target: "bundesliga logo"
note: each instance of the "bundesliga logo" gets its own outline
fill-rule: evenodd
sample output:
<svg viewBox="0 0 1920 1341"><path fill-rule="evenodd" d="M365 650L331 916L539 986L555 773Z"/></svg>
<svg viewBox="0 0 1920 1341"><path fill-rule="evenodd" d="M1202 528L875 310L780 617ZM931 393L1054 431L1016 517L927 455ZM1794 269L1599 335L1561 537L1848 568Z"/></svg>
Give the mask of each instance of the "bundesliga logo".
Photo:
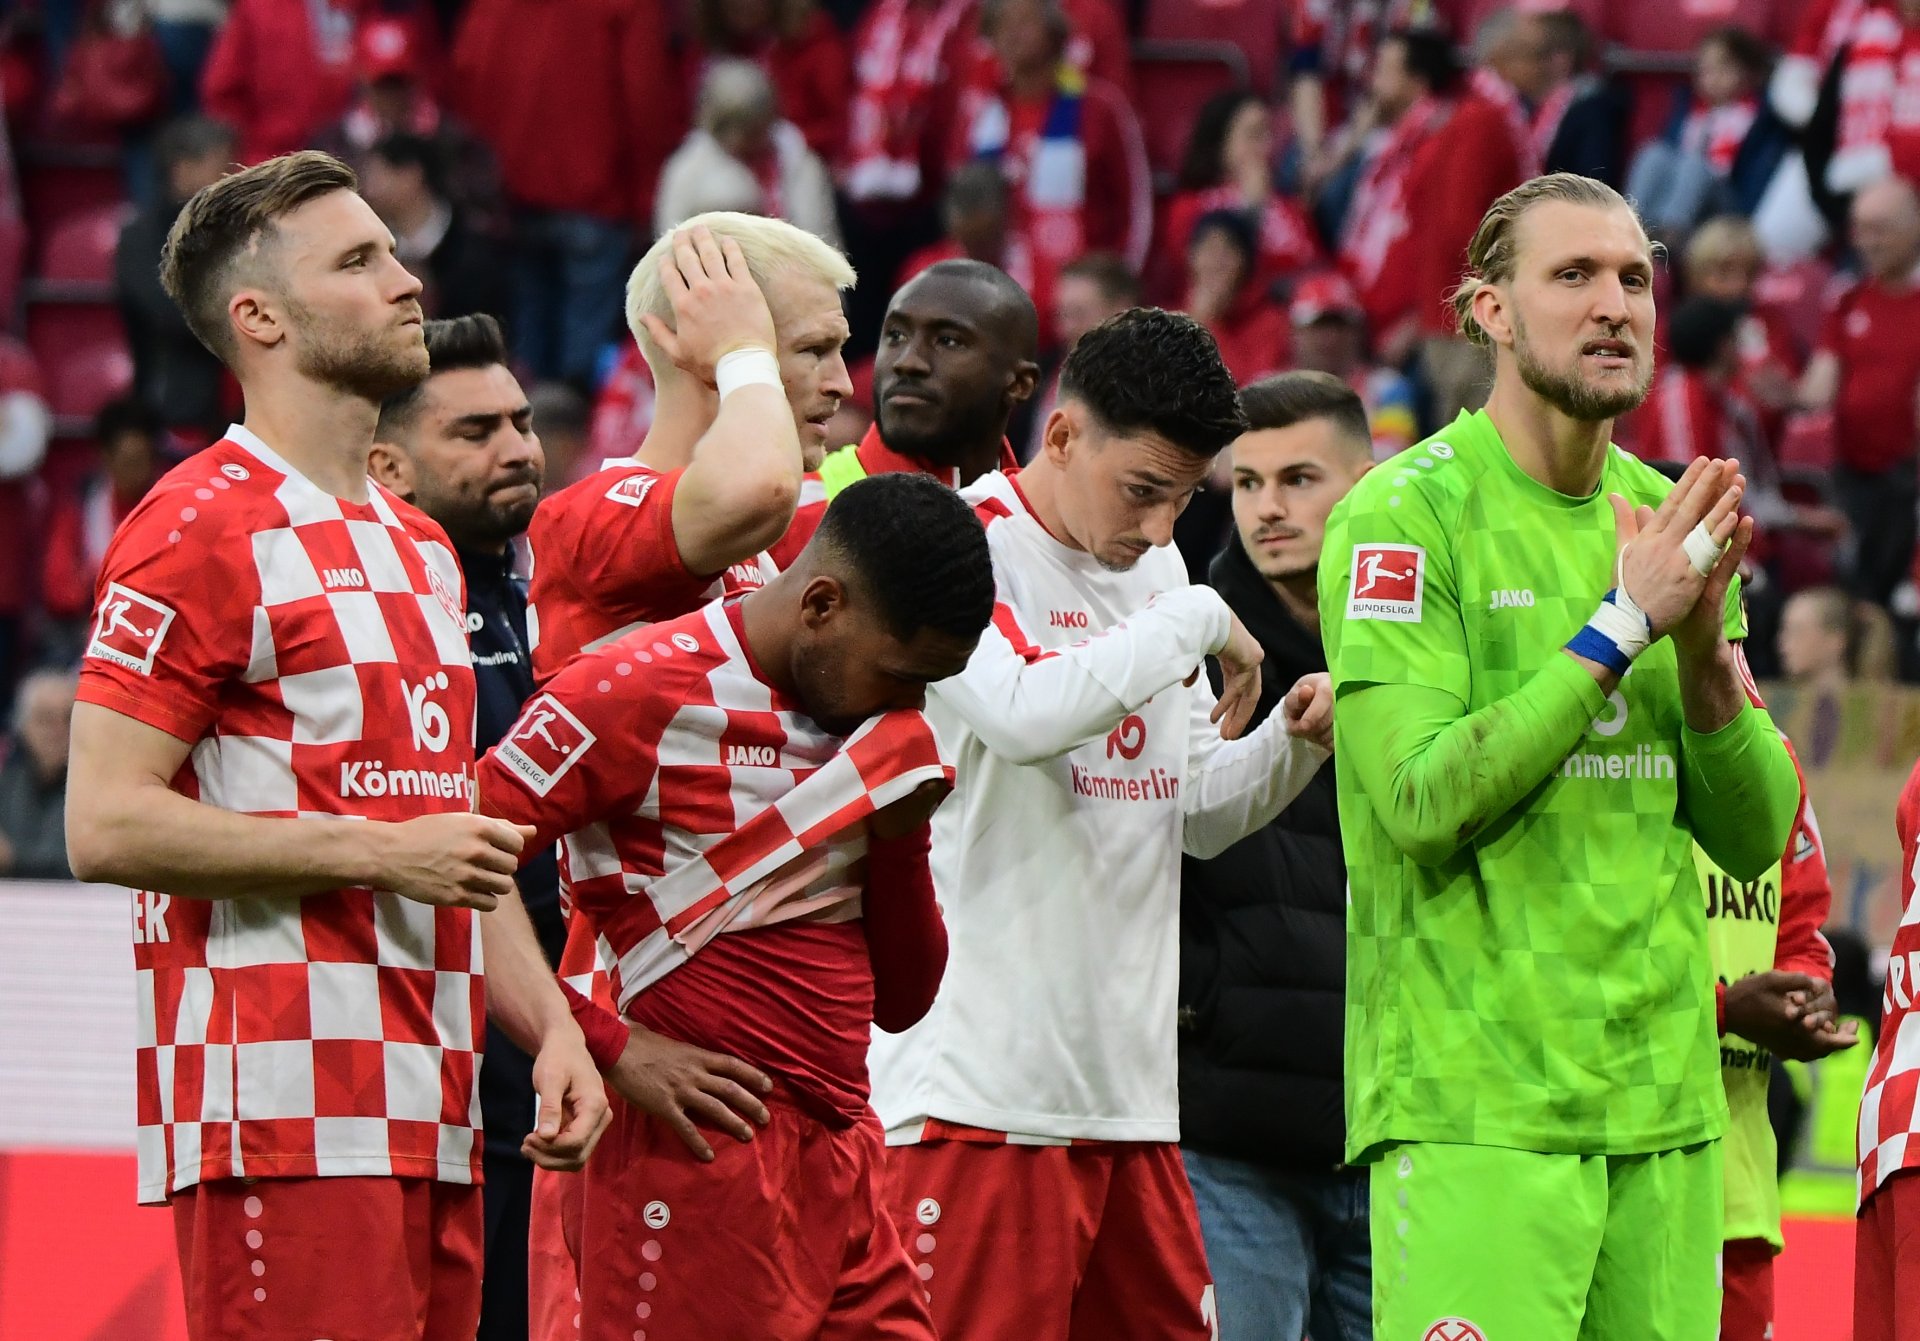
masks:
<svg viewBox="0 0 1920 1341"><path fill-rule="evenodd" d="M1347 618L1351 620L1370 619L1398 622L1420 622L1423 595L1425 550L1418 546L1380 543L1376 544L1356 544L1354 548Z"/></svg>
<svg viewBox="0 0 1920 1341"><path fill-rule="evenodd" d="M172 608L116 583L110 583L97 612L92 636L86 654L124 667L142 675L149 675L160 645L176 613Z"/></svg>
<svg viewBox="0 0 1920 1341"><path fill-rule="evenodd" d="M537 795L546 796L566 772L574 766L596 739L592 732L551 695L542 694L531 701L505 741L498 748L496 756L525 782Z"/></svg>

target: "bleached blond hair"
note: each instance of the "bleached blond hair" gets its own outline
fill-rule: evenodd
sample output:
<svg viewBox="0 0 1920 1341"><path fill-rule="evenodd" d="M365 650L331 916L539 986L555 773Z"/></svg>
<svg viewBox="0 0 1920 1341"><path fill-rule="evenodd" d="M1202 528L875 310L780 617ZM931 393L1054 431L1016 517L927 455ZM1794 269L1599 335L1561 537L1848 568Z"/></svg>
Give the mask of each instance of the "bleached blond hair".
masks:
<svg viewBox="0 0 1920 1341"><path fill-rule="evenodd" d="M1461 333L1473 344L1487 349L1493 342L1471 313L1475 295L1483 287L1510 283L1514 277L1517 258L1519 222L1531 208L1544 203L1561 202L1591 207L1627 209L1640 222L1633 204L1612 187L1597 180L1571 173L1561 172L1533 178L1500 197L1488 209L1469 244L1467 269L1460 284L1447 296Z"/></svg>
<svg viewBox="0 0 1920 1341"><path fill-rule="evenodd" d="M634 268L628 284L626 308L628 324L657 383L674 372L670 361L649 337L641 317L649 312L672 326L672 307L659 273L661 261L671 255L676 234L703 224L718 238L731 238L740 246L751 276L764 292L774 276L795 273L825 282L842 291L853 288L857 273L844 255L835 247L815 235L782 220L729 211L715 211L692 216L661 236Z"/></svg>

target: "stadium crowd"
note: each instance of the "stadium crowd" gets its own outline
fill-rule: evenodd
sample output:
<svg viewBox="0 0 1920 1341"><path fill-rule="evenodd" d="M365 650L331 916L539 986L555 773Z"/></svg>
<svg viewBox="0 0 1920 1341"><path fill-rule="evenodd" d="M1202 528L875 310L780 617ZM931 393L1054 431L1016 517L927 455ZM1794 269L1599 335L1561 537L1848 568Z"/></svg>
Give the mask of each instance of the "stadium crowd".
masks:
<svg viewBox="0 0 1920 1341"><path fill-rule="evenodd" d="M488 993L450 1007L487 1045L484 1150L458 1121L390 1139L402 1183L487 1170L484 1235L454 1197L378 1211L489 1267L482 1336L634 1335L656 1309L737 1335L830 1298L818 1335L1005 1336L1054 1309L1075 1336L1406 1336L1445 1341L1560 1334L1551 1288L1512 1292L1447 1247L1482 1212L1436 1190L1503 1186L1516 1243L1540 1206L1598 1216L1585 1337L1660 1317L1687 1338L1716 1326L1721 1301L1679 1283L1725 1243L1727 1338L1764 1335L1780 1220L1772 1173L1764 1081L1736 1107L1722 1225L1715 1069L1668 1073L1687 1028L1654 1019L1619 1108L1604 1077L1550 1071L1692 968L1656 911L1645 982L1525 938L1595 975L1555 1023L1520 1025L1457 968L1397 966L1380 906L1523 882L1541 854L1493 835L1536 783L1623 760L1571 749L1639 664L1635 769L1684 758L1673 820L1637 853L1650 880L1773 890L1764 944L1714 925L1725 1093L1782 1058L1844 1053L1817 827L1749 685L1920 678L1920 3L1858 0L1533 5L1407 0L42 0L5 16L0 334L0 680L16 706L0 780L0 875L91 878L191 882L201 856L128 837L147 782L210 767L182 746L232 715L263 738L290 714L288 775L322 767L301 716L321 693L261 590L251 654L193 628L194 665L169 665L153 584L242 624L252 563L229 573L189 506L168 535L151 494L181 460L287 479L258 522L334 586L322 516L402 534L388 591L420 598L385 658L452 665L431 605L459 581L479 693L443 707L400 680L415 752L451 719L479 723L479 811L466 830L396 801L436 775L396 758L339 776L359 815L461 850L465 882L441 887L397 848L331 882L178 811L181 832L235 845L217 877L304 895L358 883L435 905L423 966L466 981L482 954L453 907L485 908ZM1503 455L1570 499L1617 487L1644 564L1540 680L1400 636L1453 594L1385 566L1398 554L1513 543L1538 498L1403 501L1371 467L1448 427L1452 480ZM420 286L430 378L324 343L302 354L313 313L199 304L237 274L233 239L337 202L349 179ZM1644 268L1602 227L1569 268L1619 276L1626 314L1579 366L1630 373L1639 302L1656 359L1648 393L1574 415L1501 298L1526 214L1616 219L1610 186L1633 199L1652 245ZM1403 1017L1457 993L1527 1033L1516 1092L1565 1086L1552 1138L1524 1096L1496 1113L1388 1076ZM175 1115L177 1073L142 1117L142 1199L173 1197L197 1332L245 1335L248 1300L194 1274L252 1219ZM708 1194L725 1164L736 1232L777 1238L797 1206L863 1247L779 1281L743 1277L725 1308L658 1266L656 1231ZM871 827L862 933L823 873L772 895L714 855L737 852L776 799L796 852L854 816ZM366 1159L309 1083L272 1093L312 1129L297 1159L235 1120L234 1159L286 1178L267 1233L358 1207L296 1191ZM1185 771L1185 820L1125 857L1070 846L1050 763L1101 743L1149 780L1071 765L1069 796L1138 801ZM1003 927L1063 950L1063 973L1133 963L1140 997L1094 1030L987 949ZM1530 461L1476 412L1489 398L1602 424L1645 466ZM376 406L370 475L442 528L326 485L337 463L279 406ZM1064 890L1141 897L1107 929L1024 904L1020 859L1046 853ZM771 717L816 771L785 795L738 779L778 756L745 723ZM353 964L346 914L307 898L301 955ZM1456 1084L1507 1085L1477 1027L1408 1035L1461 1050ZM1544 572L1492 601L1580 617L1594 595ZM1118 429L1158 442L1122 485L1086 463L1086 443ZM237 163L295 163L232 217L205 205ZM1467 724L1520 760L1509 778L1444 772ZM1601 1190L1488 1152L1604 1155ZM725 717L725 769L684 766L709 741L670 710L690 701ZM718 888L631 895L682 876L660 855L690 834ZM1416 933L1459 952L1514 928L1453 913ZM806 1012L777 999L713 1024L763 974L803 985ZM392 1056L419 1041L388 1020L386 1117L419 1102ZM1670 1216L1666 1248L1621 1249L1612 1215ZM1353 595L1314 585L1323 537L1354 554ZM1613 545L1605 508L1527 552ZM1099 484L1139 492L1140 545L1094 502ZM69 836L64 790L73 753L100 811ZM680 920L730 897L752 902L760 932ZM327 807L246 801L232 764L213 807L296 816ZM1349 757L1397 766L1323 768L1335 689ZM1075 1281L1064 1295L1004 1278L1022 1259ZM797 496L767 489L777 454L812 467ZM622 778L651 773L698 802L635 798ZM1706 815L1687 790L1737 777L1736 799ZM907 721L923 698L960 774ZM434 1268L389 1292L428 1317ZM743 216L787 221L788 233L681 225ZM457 441L489 445L497 479L456 463ZM1415 585L1361 614L1361 551L1368 583ZM1907 1180L1874 1202L1894 1243ZM1635 876L1592 871L1597 888L1631 901ZM660 622L659 662L621 635ZM676 1251L724 1253L680 1219ZM1480 1311L1445 1317L1442 1275ZM1538 748L1499 709L1525 697ZM1022 1216L1032 1239L979 1246ZM1179 1056L1177 1112L1156 1065ZM45 203L84 178L99 200ZM278 684L270 710L231 685ZM798 456L765 432L792 419ZM696 609L715 582L739 603Z"/></svg>

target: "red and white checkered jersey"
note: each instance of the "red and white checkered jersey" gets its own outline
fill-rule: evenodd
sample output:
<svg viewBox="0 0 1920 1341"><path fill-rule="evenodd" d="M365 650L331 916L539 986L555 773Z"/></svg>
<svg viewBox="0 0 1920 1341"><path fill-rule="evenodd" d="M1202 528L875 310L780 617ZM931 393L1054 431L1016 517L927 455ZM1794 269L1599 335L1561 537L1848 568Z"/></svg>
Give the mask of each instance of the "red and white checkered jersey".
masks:
<svg viewBox="0 0 1920 1341"><path fill-rule="evenodd" d="M535 680L544 684L578 653L598 647L637 627L681 616L711 599L761 587L778 571L765 554L735 565L719 576L694 574L687 569L674 539L672 499L685 469L659 471L627 459L613 459L594 475L541 501L527 531L531 562L528 626Z"/></svg>
<svg viewBox="0 0 1920 1341"><path fill-rule="evenodd" d="M1859 1185L1862 1202L1893 1174L1920 1164L1920 1106L1915 1103L1920 1087L1920 1015L1914 1008L1920 995L1920 901L1915 898L1916 880L1920 878L1920 767L1918 763L1897 800L1896 823L1902 851L1902 915L1888 959L1880 1025L1860 1110L1858 1131Z"/></svg>
<svg viewBox="0 0 1920 1341"><path fill-rule="evenodd" d="M530 701L508 736L482 759L477 776L484 811L538 829L530 849L561 840L561 870L578 922L590 923L612 975L615 1002L624 1011L636 994L691 958L718 933L761 929L787 920L844 921L858 916L866 816L926 781L952 779L927 720L916 712L886 713L844 738L825 733L759 676L745 647L737 603L715 602L688 616L635 632L575 660Z"/></svg>
<svg viewBox="0 0 1920 1341"><path fill-rule="evenodd" d="M396 820L471 806L475 689L464 628L462 573L442 530L431 520L372 483L364 505L324 493L246 429L239 427L168 474L124 522L106 556L78 696L193 744L173 788L205 803L256 816ZM481 1152L476 1081L485 1007L481 947L473 914L362 888L306 896L205 899L135 894L139 1196L150 1202L203 1180L227 1177L388 1175L477 1182Z"/></svg>
<svg viewBox="0 0 1920 1341"><path fill-rule="evenodd" d="M957 792L933 815L932 870L950 945L943 985L926 1017L902 1034L875 1034L869 1056L874 1107L895 1145L979 1128L1024 1142L1177 1140L1176 1039L1180 859L1183 851L1212 856L1268 821L1304 786L1326 755L1287 736L1279 713L1239 740L1224 742L1208 718L1215 701L1205 678L1182 683L1229 635L1232 617L1217 592L1191 586L1171 547L1151 549L1127 572L1113 572L1049 534L1012 477L995 472L961 491L985 522L998 594L994 618L963 673L931 687L927 712L958 766Z"/></svg>

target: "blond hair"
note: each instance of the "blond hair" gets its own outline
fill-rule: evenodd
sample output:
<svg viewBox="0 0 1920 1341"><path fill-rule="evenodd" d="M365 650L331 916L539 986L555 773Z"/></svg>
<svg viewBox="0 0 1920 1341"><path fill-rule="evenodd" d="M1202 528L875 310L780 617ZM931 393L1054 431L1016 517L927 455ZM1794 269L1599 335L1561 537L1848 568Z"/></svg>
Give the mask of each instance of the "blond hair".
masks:
<svg viewBox="0 0 1920 1341"><path fill-rule="evenodd" d="M1493 342L1471 313L1475 297L1482 288L1512 282L1517 260L1517 226L1528 210L1543 203L1560 202L1591 207L1627 209L1639 224L1638 213L1625 197L1603 182L1577 174L1562 172L1533 178L1501 196L1489 208L1477 228L1468 249L1468 266L1461 282L1447 297L1461 332L1471 343L1487 349Z"/></svg>
<svg viewBox="0 0 1920 1341"><path fill-rule="evenodd" d="M856 271L839 250L819 237L782 220L728 211L715 211L692 216L661 236L640 260L628 282L626 309L628 324L657 383L670 374L671 364L648 335L641 317L649 312L672 326L672 307L659 273L661 262L671 256L676 234L703 225L717 238L731 238L740 246L752 278L764 293L774 276L793 273L822 281L841 291L852 288L856 281Z"/></svg>
<svg viewBox="0 0 1920 1341"><path fill-rule="evenodd" d="M1764 256L1756 230L1748 219L1735 215L1719 215L1706 220L1695 229L1682 252L1682 274L1689 285L1697 283L1700 272L1707 267L1722 262L1737 251L1749 251L1758 258Z"/></svg>

